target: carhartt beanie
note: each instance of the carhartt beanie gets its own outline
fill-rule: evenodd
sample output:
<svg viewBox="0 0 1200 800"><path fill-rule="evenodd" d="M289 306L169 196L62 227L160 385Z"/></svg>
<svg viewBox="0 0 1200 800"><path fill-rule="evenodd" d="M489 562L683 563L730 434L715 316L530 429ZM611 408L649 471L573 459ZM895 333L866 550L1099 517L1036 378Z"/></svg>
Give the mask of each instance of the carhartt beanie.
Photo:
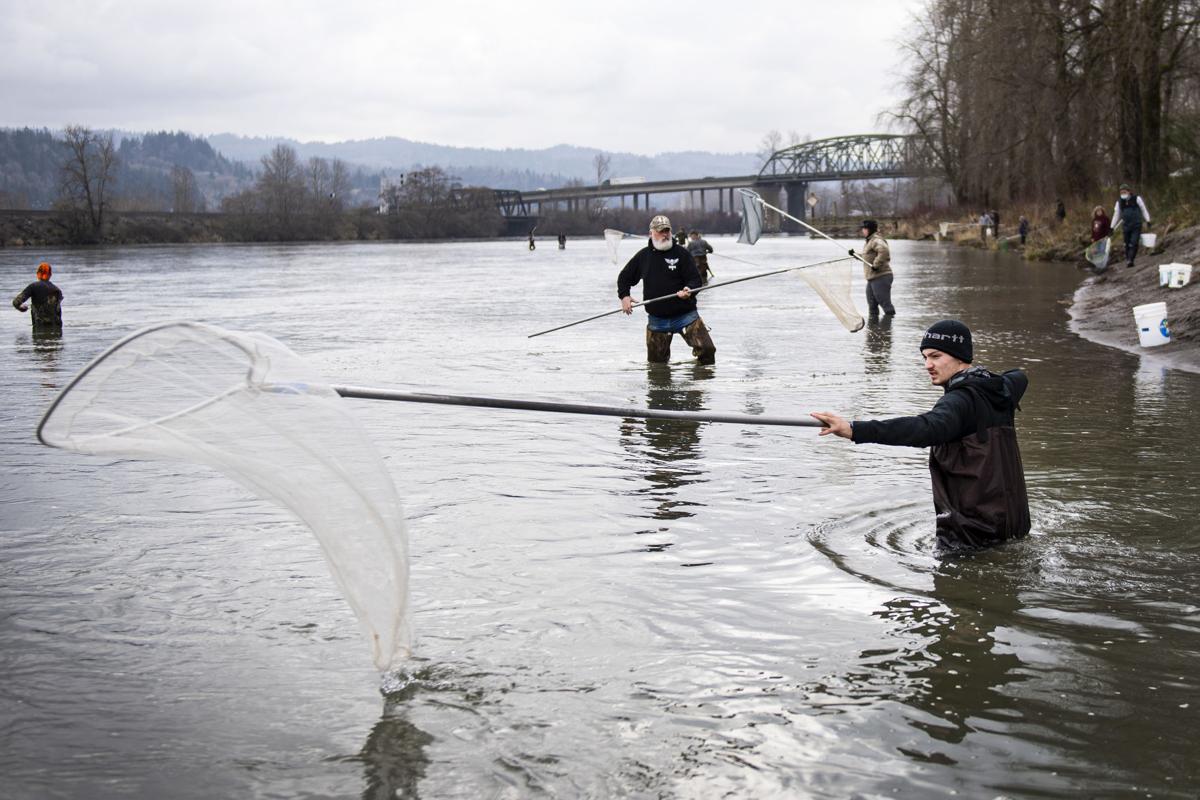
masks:
<svg viewBox="0 0 1200 800"><path fill-rule="evenodd" d="M920 344L920 351L930 348L938 350L967 363L971 363L973 359L973 350L971 333L965 324L956 320L942 320L932 325L925 333Z"/></svg>

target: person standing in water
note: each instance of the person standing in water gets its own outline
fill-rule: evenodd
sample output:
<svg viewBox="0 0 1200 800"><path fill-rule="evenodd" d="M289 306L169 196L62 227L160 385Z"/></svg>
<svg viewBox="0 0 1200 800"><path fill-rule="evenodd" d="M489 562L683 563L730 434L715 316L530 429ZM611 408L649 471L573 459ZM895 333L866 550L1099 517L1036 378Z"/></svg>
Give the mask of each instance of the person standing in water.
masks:
<svg viewBox="0 0 1200 800"><path fill-rule="evenodd" d="M535 240L534 236L534 232L531 230L528 236L528 249L533 252L536 248Z"/></svg>
<svg viewBox="0 0 1200 800"><path fill-rule="evenodd" d="M690 233L690 237L686 246L689 253L695 262L698 271L701 277L702 285L707 285L711 272L707 258L708 254L715 251L702 236L700 230L694 229Z"/></svg>
<svg viewBox="0 0 1200 800"><path fill-rule="evenodd" d="M1114 207L1113 220L1120 220L1124 244L1124 252L1127 268L1133 268L1139 244L1143 220L1148 224L1151 220L1149 213L1143 200L1140 196L1134 194L1129 184L1121 184L1119 189L1120 195Z"/></svg>
<svg viewBox="0 0 1200 800"><path fill-rule="evenodd" d="M877 320L881 306L885 315L892 316L896 313L890 297L894 275L890 266L890 249L887 242L878 232L878 224L873 220L869 219L862 222L861 233L866 240L862 252L857 254L852 248L849 252L851 256L857 256L862 259L866 281L866 295L870 319Z"/></svg>
<svg viewBox="0 0 1200 800"><path fill-rule="evenodd" d="M998 375L973 364L972 332L958 320L941 320L930 327L921 339L920 350L932 384L943 388L945 392L930 411L920 415L883 420L848 420L829 412L815 412L810 415L822 423L821 437L831 434L854 442L931 448L929 459L936 519L936 536L940 550L979 548L1026 536L1031 526L1025 479L1015 429L1015 411L1029 383L1023 370L1011 370Z"/></svg>
<svg viewBox="0 0 1200 800"><path fill-rule="evenodd" d="M61 305L64 293L50 280L52 272L51 265L45 261L38 265L36 272L37 280L27 286L13 298L12 305L20 312L31 311L31 322L34 330L62 330ZM31 303L31 307L26 305L27 300Z"/></svg>
<svg viewBox="0 0 1200 800"><path fill-rule="evenodd" d="M558 246L560 250L565 250L567 237L563 231L558 234Z"/></svg>
<svg viewBox="0 0 1200 800"><path fill-rule="evenodd" d="M671 342L674 334L679 333L702 365L715 363L715 346L703 321L696 310L696 300L690 292L702 286L699 273L688 251L673 242L670 219L663 215L657 215L650 221L650 236L648 244L634 255L620 272L617 281L617 292L625 314L632 314L631 287L642 281L644 295L649 298L671 296L645 306L648 316L646 333L647 361L654 363L669 362Z"/></svg>

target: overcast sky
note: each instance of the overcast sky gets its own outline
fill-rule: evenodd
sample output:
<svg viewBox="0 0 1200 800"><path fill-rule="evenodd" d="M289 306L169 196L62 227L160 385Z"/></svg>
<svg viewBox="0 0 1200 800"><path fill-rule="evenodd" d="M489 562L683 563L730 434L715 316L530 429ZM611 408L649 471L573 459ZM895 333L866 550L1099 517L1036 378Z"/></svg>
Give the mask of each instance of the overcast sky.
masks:
<svg viewBox="0 0 1200 800"><path fill-rule="evenodd" d="M895 102L900 40L917 0L689 2L420 2L352 0L291 2L0 0L0 126L60 127L70 123L106 128L270 135L328 142L389 136L460 146L539 148L562 143L647 154L673 150L751 151L771 128L817 138L878 130L877 114Z"/></svg>

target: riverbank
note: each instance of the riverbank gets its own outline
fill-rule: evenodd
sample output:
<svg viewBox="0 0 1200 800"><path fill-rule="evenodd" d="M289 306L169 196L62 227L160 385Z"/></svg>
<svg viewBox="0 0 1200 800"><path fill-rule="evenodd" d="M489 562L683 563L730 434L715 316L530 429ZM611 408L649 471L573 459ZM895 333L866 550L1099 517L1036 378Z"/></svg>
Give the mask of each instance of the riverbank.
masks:
<svg viewBox="0 0 1200 800"><path fill-rule="evenodd" d="M1075 293L1069 310L1072 330L1085 339L1159 361L1168 366L1200 374L1200 225L1164 234L1152 255L1140 257L1134 269L1127 269L1119 259L1120 237L1113 241L1119 253L1105 273L1089 277ZM1168 344L1151 348L1140 346L1132 312L1134 306L1155 302L1166 302L1172 341ZM1168 263L1192 264L1198 271L1189 284L1177 290L1159 286L1159 265Z"/></svg>

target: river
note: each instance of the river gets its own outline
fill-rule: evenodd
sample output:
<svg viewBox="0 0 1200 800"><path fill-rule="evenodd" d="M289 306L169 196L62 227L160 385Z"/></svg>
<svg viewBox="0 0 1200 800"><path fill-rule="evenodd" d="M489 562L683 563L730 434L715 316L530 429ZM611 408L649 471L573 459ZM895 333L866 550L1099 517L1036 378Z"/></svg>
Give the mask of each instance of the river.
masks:
<svg viewBox="0 0 1200 800"><path fill-rule="evenodd" d="M33 339L25 314L4 313L0 339L5 397L0 464L0 778L5 798L628 797L1194 797L1200 790L1200 628L1197 454L1200 378L1083 341L1068 330L1065 306L1080 277L1073 267L926 243L894 243L896 320L850 335L797 277L784 274L711 292L700 303L718 349L715 368L696 367L678 338L672 365L646 367L642 317L611 317L531 340L528 334L615 306L614 273L601 240L570 240L565 251L521 242L158 247L0 252L0 277L15 294L46 258L66 296L62 339ZM186 318L280 338L333 383L608 404L782 415L829 409L855 419L920 413L936 401L916 351L923 328L940 317L961 317L976 331L976 364L1027 369L1031 385L1017 419L1034 523L1028 539L968 558L938 559L925 451L818 439L815 431L347 401L383 456L406 506L416 643L402 689L381 697L369 650L310 533L285 512L200 466L89 457L39 446L33 429L58 390L93 357L123 335L148 324ZM714 236L715 249L769 269L837 255L828 242L766 238L751 248ZM758 270L714 257L718 280Z"/></svg>

